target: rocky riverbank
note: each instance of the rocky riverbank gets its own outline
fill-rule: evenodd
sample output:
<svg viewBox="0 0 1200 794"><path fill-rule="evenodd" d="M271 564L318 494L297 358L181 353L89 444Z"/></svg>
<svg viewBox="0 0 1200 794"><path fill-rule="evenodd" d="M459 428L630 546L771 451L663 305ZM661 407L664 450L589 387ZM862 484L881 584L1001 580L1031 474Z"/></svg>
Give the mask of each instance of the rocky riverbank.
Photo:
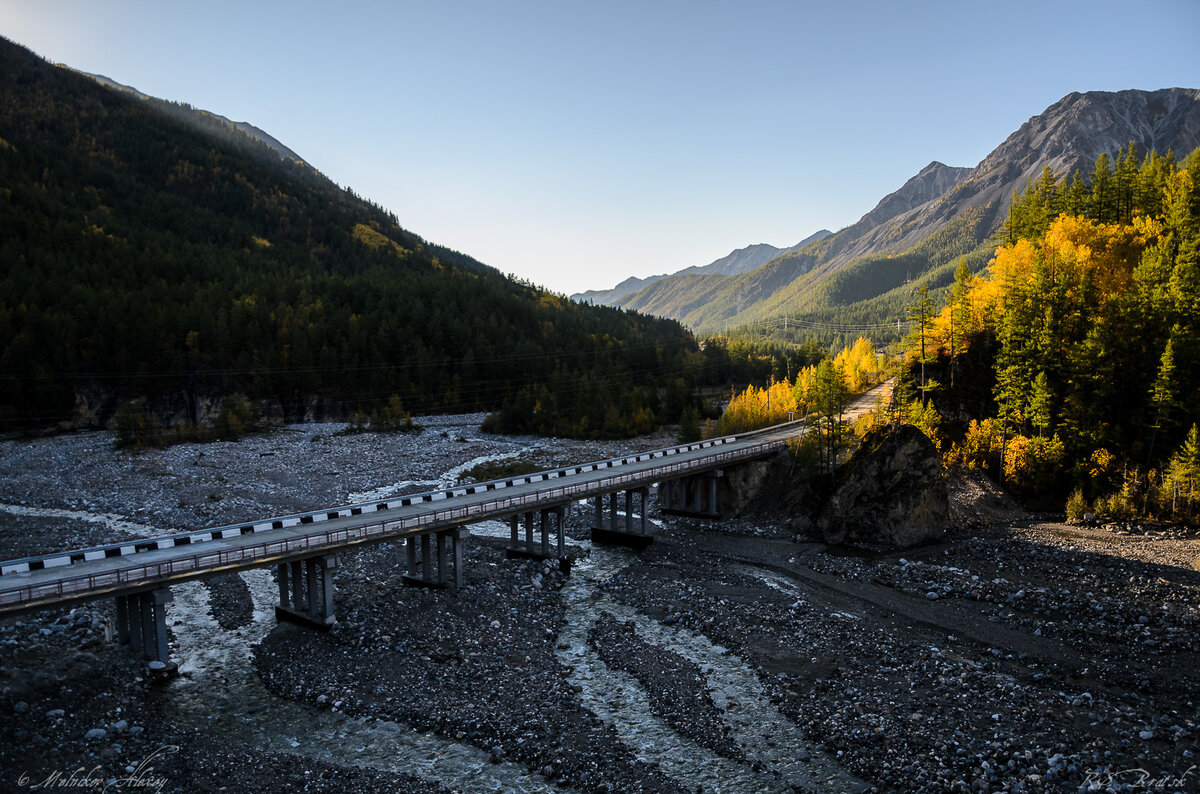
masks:
<svg viewBox="0 0 1200 794"><path fill-rule="evenodd" d="M466 586L460 592L403 587L399 547L383 545L344 555L335 579L338 624L327 634L274 623L272 576L262 570L175 588L168 618L180 677L160 681L109 641L110 603L0 621L0 790L52 789L74 779L155 791L664 791L1200 791L1200 615L1200 540L1190 531L1162 533L1135 526L1082 528L1026 516L985 485L957 482L951 489L953 527L944 542L903 553L852 555L794 535L785 522L751 517L712 522L660 517L652 506L657 541L641 554L593 547L586 541L590 512L580 505L567 514L573 570L505 557L503 525L477 525L467 551ZM418 434L336 436L337 426L292 426L235 444L184 445L130 456L96 433L0 444L0 557L24 554L437 487L480 460L519 456L547 466L666 445L663 437L616 445L482 436L473 417L422 419Z"/></svg>

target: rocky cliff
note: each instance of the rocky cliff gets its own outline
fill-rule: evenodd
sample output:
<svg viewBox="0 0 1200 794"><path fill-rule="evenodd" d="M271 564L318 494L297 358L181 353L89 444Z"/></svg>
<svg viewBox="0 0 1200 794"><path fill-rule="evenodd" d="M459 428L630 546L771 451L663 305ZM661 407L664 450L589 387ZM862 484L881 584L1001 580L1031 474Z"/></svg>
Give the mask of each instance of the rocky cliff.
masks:
<svg viewBox="0 0 1200 794"><path fill-rule="evenodd" d="M905 425L894 429L887 427L868 435L849 462L838 470L835 485L814 524L818 534L826 543L876 549L901 549L940 539L947 529L949 510L948 489L939 454L931 441L917 428Z"/></svg>

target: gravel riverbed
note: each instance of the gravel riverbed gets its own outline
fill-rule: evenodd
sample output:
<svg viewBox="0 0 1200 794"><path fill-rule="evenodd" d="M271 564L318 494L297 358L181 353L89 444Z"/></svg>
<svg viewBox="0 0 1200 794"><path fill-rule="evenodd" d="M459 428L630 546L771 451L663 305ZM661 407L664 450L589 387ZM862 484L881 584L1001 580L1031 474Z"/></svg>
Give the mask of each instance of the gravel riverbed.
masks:
<svg viewBox="0 0 1200 794"><path fill-rule="evenodd" d="M954 488L959 525L945 542L898 554L856 556L793 536L773 519L746 516L714 522L661 516L651 501L656 542L639 553L590 546L586 506L567 511L570 569L505 556L506 525L473 526L465 557L466 586L458 592L404 586L402 548L386 543L342 555L335 576L337 624L326 634L274 622L273 577L264 569L175 587L167 619L180 676L160 680L110 640L114 609L108 600L0 620L0 791L104 787L170 792L327 792L1200 791L1200 538L1190 531L1132 526L1078 527L995 507L1002 498ZM338 436L339 425L295 425L235 443L186 445L134 454L121 452L100 432L0 443L0 558L30 554L437 488L479 461L519 457L547 467L669 445L667 436L612 443L486 436L474 416L418 418L419 434Z"/></svg>

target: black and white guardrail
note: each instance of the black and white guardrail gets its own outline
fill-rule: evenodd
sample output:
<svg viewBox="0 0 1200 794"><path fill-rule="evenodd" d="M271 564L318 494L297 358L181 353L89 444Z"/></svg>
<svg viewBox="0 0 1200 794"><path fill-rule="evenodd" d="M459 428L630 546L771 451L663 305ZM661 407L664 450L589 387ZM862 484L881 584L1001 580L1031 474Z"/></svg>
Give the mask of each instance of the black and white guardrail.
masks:
<svg viewBox="0 0 1200 794"><path fill-rule="evenodd" d="M232 547L198 542L194 549L165 558L134 558L119 567L99 570L81 564L78 572L72 572L69 553L40 558L66 569L43 581L0 581L0 612L37 608L204 576L220 571L257 567L296 557L334 551L363 543L376 542L446 527L499 518L540 505L571 501L748 459L779 448L785 439L781 437L729 450L716 450L704 457L662 462L649 470L622 472L616 460L542 473L497 482L516 483L558 479L568 473L613 469L598 479L550 485L533 491L509 494L492 487L494 495L482 503L464 504L451 501L428 511L402 517L370 516L367 522L324 529L317 526L302 535L283 536L263 530L289 525L316 523L316 514L305 514L229 528L221 527L185 535L189 538L218 537L263 533ZM324 521L332 514L353 515L353 508L364 507L360 515L402 505L445 500L470 488L476 493L486 489L487 482L471 486L327 511ZM622 459L626 462L678 455L676 449ZM165 541L184 537L140 540L146 552ZM717 445L706 441L704 446L692 445L693 450Z"/></svg>
<svg viewBox="0 0 1200 794"><path fill-rule="evenodd" d="M740 436L728 436L617 458L458 487L409 495L397 498L373 501L261 519L241 524L226 525L180 533L157 536L44 555L26 557L0 562L0 577L8 575L71 565L82 562L190 545L304 524L308 524L474 494L580 474L687 453L730 443L754 434L744 434Z"/></svg>

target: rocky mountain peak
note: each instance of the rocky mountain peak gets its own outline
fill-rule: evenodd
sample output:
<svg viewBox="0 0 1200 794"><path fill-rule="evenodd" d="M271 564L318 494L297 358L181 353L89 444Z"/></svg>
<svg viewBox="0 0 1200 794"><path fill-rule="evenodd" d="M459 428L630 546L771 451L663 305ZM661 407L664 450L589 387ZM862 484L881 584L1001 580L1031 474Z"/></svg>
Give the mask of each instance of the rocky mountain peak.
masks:
<svg viewBox="0 0 1200 794"><path fill-rule="evenodd" d="M901 214L944 195L966 177L973 170L968 167L951 167L937 161L933 161L905 183L901 188L881 199L874 209L863 217L860 222L865 224L867 228L877 226Z"/></svg>

